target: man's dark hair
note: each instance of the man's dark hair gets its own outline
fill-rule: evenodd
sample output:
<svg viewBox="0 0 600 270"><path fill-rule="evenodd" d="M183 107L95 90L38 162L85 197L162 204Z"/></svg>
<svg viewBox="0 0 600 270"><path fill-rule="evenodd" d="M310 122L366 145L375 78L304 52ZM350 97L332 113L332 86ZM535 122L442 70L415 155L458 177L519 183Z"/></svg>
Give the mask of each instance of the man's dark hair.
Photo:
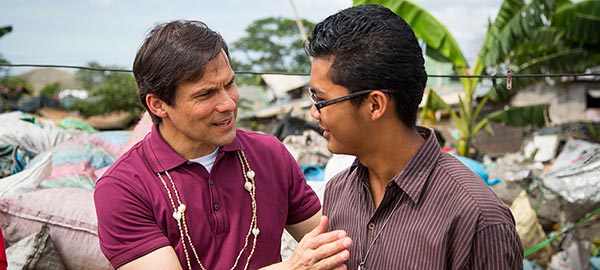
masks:
<svg viewBox="0 0 600 270"><path fill-rule="evenodd" d="M411 27L401 18L387 8L377 5L368 4L348 8L328 17L316 25L306 49L309 55L316 58L332 59L333 63L329 73L332 82L347 88L352 92L375 89L387 89L395 91L392 95L395 101L397 109L396 113L404 124L409 127L415 127L418 106L422 99L427 79L422 51ZM361 103L365 98L351 100L355 106Z"/></svg>
<svg viewBox="0 0 600 270"><path fill-rule="evenodd" d="M145 100L147 94L153 94L167 104L173 106L175 101L176 88L183 83L195 82L202 77L206 64L217 56L223 49L229 56L227 46L221 35L208 27L205 23L198 21L187 21L179 20L157 25L149 33L139 49L133 64L133 73L139 89L139 97L141 102L150 114L154 123L158 124L163 120L150 112Z"/></svg>

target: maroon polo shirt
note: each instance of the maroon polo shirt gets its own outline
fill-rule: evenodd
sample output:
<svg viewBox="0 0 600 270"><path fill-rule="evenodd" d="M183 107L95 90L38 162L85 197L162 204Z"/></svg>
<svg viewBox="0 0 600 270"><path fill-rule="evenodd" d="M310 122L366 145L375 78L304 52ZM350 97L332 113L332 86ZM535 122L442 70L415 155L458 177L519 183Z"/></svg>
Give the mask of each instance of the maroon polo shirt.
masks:
<svg viewBox="0 0 600 270"><path fill-rule="evenodd" d="M296 162L283 145L274 136L238 130L236 139L229 145L220 148L210 174L202 165L184 159L165 142L159 133L157 126L153 126L151 133L125 153L113 164L97 182L94 194L98 219L98 230L101 249L112 265L116 268L161 247L173 246L183 267L187 267L177 222L172 216L173 210L167 193L156 173L161 173L165 181L169 181L164 172L168 171L175 183L182 201L188 207L185 213L190 235L203 265L208 269L230 269L242 247L251 222L251 200L248 192L244 189L242 171L237 155L237 150L243 150L251 167L256 173L257 222L260 230L255 250L248 269L255 269L280 261L280 246L282 233L286 225L295 224L305 220L317 213L321 207L318 197L307 184ZM250 237L249 246L244 252L238 264L243 266L250 251L252 242ZM193 269L200 269L189 248Z"/></svg>
<svg viewBox="0 0 600 270"><path fill-rule="evenodd" d="M327 184L324 196L323 211L329 218L329 230L344 229L354 241L350 251L350 258L347 263L349 269L357 269L360 261L365 260L367 269L491 269L506 270L523 268L523 248L515 227L515 223L511 213L481 179L454 157L442 151L432 131L418 126L418 130L426 142L401 172L397 174L387 186L380 206L376 210L369 188L368 169L357 161L349 168L333 177Z"/></svg>

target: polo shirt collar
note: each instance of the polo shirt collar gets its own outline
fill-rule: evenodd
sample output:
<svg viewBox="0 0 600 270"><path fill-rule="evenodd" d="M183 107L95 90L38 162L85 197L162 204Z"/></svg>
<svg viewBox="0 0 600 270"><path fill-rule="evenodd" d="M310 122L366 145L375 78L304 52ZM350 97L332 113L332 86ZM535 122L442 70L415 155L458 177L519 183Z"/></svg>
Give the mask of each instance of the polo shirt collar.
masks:
<svg viewBox="0 0 600 270"><path fill-rule="evenodd" d="M180 165L184 164L189 161L174 151L163 138L158 129L158 125L154 124L153 123L151 131L144 140L143 145L144 152L150 164L150 166L155 173L171 170ZM237 151L243 149L244 149L236 133L236 137L232 143L228 145L220 147L217 157L221 157L227 152ZM235 132L239 134L239 130Z"/></svg>

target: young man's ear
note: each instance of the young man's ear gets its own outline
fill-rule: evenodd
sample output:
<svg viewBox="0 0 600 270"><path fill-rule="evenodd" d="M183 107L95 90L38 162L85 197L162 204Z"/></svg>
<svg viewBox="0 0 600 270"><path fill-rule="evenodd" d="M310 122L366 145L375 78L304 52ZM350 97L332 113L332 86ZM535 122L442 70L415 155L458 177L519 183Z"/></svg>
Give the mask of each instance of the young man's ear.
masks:
<svg viewBox="0 0 600 270"><path fill-rule="evenodd" d="M369 94L367 101L369 105L372 120L376 120L379 119L383 116L390 106L390 97L384 93L380 91L374 91Z"/></svg>
<svg viewBox="0 0 600 270"><path fill-rule="evenodd" d="M165 118L167 115L167 113L165 109L166 103L157 97L153 94L147 94L146 98L146 102L151 113L161 118Z"/></svg>

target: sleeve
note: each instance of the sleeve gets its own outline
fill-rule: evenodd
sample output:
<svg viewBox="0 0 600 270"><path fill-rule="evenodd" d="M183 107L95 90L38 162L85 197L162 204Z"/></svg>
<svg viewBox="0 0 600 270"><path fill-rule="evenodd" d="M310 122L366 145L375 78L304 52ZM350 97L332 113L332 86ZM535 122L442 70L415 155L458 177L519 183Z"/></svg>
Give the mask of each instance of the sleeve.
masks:
<svg viewBox="0 0 600 270"><path fill-rule="evenodd" d="M471 254L472 261L470 269L492 269L504 270L523 269L523 257L524 253L521 241L515 227L507 224L496 224L488 226L476 233L473 245L473 251Z"/></svg>
<svg viewBox="0 0 600 270"><path fill-rule="evenodd" d="M305 220L315 215L321 208L321 204L318 197L311 187L308 184L299 166L293 157L287 150L283 144L280 144L281 146L282 165L284 165L288 172L290 180L290 185L288 190L289 206L286 225L296 224Z"/></svg>
<svg viewBox="0 0 600 270"><path fill-rule="evenodd" d="M145 255L161 247L170 245L169 241L159 226L154 216L150 203L137 193L134 188L127 184L126 181L121 181L108 177L104 177L104 179L99 180L94 192L94 198L98 223L98 233L101 250L110 262L113 267L117 268L129 262Z"/></svg>

